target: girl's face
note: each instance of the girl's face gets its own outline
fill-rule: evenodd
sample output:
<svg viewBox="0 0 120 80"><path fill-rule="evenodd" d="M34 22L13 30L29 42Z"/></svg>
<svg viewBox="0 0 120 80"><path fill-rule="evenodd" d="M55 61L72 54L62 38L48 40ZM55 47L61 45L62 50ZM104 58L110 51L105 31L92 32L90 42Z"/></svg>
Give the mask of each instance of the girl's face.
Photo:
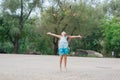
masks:
<svg viewBox="0 0 120 80"><path fill-rule="evenodd" d="M66 36L66 32L63 31L61 34L62 36Z"/></svg>

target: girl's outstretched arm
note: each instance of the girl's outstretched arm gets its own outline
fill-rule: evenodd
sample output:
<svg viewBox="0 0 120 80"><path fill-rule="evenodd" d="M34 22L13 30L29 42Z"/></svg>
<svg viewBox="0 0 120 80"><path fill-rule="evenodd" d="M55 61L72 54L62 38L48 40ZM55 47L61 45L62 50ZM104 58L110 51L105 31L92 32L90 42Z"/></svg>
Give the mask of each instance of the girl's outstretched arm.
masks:
<svg viewBox="0 0 120 80"><path fill-rule="evenodd" d="M76 36L67 36L71 39L76 38L82 38L82 36L80 35Z"/></svg>
<svg viewBox="0 0 120 80"><path fill-rule="evenodd" d="M47 34L55 37L60 38L62 36L54 34L50 32L47 33Z"/></svg>

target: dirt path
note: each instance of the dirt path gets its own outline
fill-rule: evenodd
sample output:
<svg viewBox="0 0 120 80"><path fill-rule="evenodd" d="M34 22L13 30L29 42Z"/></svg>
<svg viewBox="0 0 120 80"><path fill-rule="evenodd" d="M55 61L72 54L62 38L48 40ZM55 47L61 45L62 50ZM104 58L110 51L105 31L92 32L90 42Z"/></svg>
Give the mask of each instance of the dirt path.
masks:
<svg viewBox="0 0 120 80"><path fill-rule="evenodd" d="M59 57L57 56L52 56L34 55L28 55L6 54L0 54L0 80L120 80L120 59L110 58L92 58L74 57L68 57L68 68L67 73L63 68L63 70L61 73L59 70L59 63L58 65Z"/></svg>

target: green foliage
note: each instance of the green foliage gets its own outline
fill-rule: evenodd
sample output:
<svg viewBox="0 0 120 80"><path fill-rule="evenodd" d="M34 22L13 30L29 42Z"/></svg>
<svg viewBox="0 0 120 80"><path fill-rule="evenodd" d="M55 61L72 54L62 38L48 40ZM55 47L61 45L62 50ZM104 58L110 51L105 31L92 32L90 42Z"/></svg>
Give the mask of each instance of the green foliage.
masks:
<svg viewBox="0 0 120 80"><path fill-rule="evenodd" d="M11 44L11 43L6 41L6 42L1 43L0 41L0 50L1 48L4 52L11 53L12 53L13 49L13 44Z"/></svg>
<svg viewBox="0 0 120 80"><path fill-rule="evenodd" d="M16 13L16 11L19 7L20 9L20 0L11 0L13 1L9 0L4 0L3 2L5 3L3 4L2 5L3 10L7 10L6 9L10 10L10 13Z"/></svg>
<svg viewBox="0 0 120 80"><path fill-rule="evenodd" d="M100 43L101 43L102 38L100 37L102 37L102 33L100 28L95 28L92 33L87 36L86 37L82 39L82 48L89 50L93 50L96 51L101 52L102 47Z"/></svg>
<svg viewBox="0 0 120 80"><path fill-rule="evenodd" d="M1 31L2 36L0 38L4 40L2 40L0 41L2 44L2 41L6 42L7 41L13 45L11 46L15 46L11 48L14 48L14 52L17 53L19 49L19 52L23 52L27 50L26 49L28 48L29 43L26 43L24 47L24 42L23 44L24 40L26 42L28 37L25 37L28 35L28 31L29 29L29 37L34 36L34 37L37 37L35 36L34 35L37 33L34 33L33 24L31 24L29 17L32 11L36 9L36 8L40 8L41 6L41 1L39 0L17 0L19 1L14 0L10 1L12 0L4 0L4 2L3 0L1 4L0 7L1 5L2 15L2 20L0 21L2 21L1 25L2 23L0 30L1 28L2 33ZM27 31L25 28L29 28L28 29ZM35 34L33 35L31 34L33 34Z"/></svg>
<svg viewBox="0 0 120 80"><path fill-rule="evenodd" d="M120 17L120 1L118 0L109 0L111 1L107 0L109 1L106 0L106 1L103 6L105 7L103 8L105 12L106 12L108 16L111 16Z"/></svg>
<svg viewBox="0 0 120 80"><path fill-rule="evenodd" d="M113 51L117 52L116 53L116 55L120 54L119 52L120 50L120 46L119 48L120 44L120 35L119 37L120 33L120 18L115 18L111 19L104 19L102 23L103 32L104 34L103 33L104 39L105 43L104 41L105 49L109 54Z"/></svg>
<svg viewBox="0 0 120 80"><path fill-rule="evenodd" d="M118 0L111 0L110 4L109 2L109 7L111 8L110 12L117 17L120 17L120 1Z"/></svg>
<svg viewBox="0 0 120 80"><path fill-rule="evenodd" d="M48 38L44 35L42 35L40 39L36 44L37 49L35 50L39 51L43 54L51 54L49 55L53 54L53 52L52 43L49 42L51 42L50 38Z"/></svg>

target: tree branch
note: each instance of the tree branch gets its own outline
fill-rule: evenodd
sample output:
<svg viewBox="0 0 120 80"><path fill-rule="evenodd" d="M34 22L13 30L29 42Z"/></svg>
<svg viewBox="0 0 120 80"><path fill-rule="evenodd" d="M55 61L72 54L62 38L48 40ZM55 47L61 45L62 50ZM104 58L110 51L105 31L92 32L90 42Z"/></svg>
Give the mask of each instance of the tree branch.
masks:
<svg viewBox="0 0 120 80"><path fill-rule="evenodd" d="M35 0L32 5L31 9L29 10L28 14L25 18L23 22L25 22L27 20L31 13L37 2L37 0Z"/></svg>
<svg viewBox="0 0 120 80"><path fill-rule="evenodd" d="M27 20L31 13L33 9L33 7L32 7L29 12L27 16L24 20L23 22L25 22Z"/></svg>
<svg viewBox="0 0 120 80"><path fill-rule="evenodd" d="M71 33L72 36L73 34L77 28L75 27L74 27Z"/></svg>
<svg viewBox="0 0 120 80"><path fill-rule="evenodd" d="M67 28L68 24L65 24L65 25L62 30L61 32L65 30Z"/></svg>
<svg viewBox="0 0 120 80"><path fill-rule="evenodd" d="M19 24L20 26L19 27L20 31L22 31L23 25L22 26L23 22L23 0L21 0L21 12Z"/></svg>

